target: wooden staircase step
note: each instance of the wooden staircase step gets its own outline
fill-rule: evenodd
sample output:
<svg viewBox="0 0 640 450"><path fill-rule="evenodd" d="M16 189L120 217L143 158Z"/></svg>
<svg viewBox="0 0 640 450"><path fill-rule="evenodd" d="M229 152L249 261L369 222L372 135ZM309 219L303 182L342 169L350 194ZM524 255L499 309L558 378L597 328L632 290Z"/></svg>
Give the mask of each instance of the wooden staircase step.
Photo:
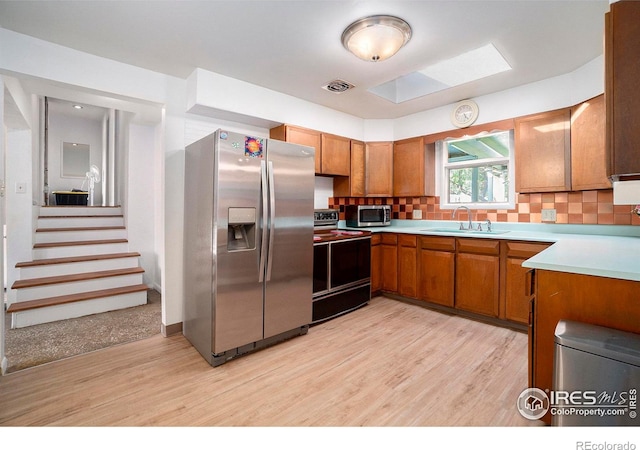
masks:
<svg viewBox="0 0 640 450"><path fill-rule="evenodd" d="M133 293L148 290L148 286L144 284L108 289L87 292L33 300L12 303L7 310L7 313L13 313L46 307L94 299L111 296Z"/></svg>
<svg viewBox="0 0 640 450"><path fill-rule="evenodd" d="M37 219L63 219L86 218L111 218L116 217L120 218L124 216L121 214L111 214L109 215L105 214L103 215L43 215L39 215Z"/></svg>
<svg viewBox="0 0 640 450"><path fill-rule="evenodd" d="M60 242L46 243L38 243L34 244L33 249L43 248L63 247L68 246L91 245L109 244L126 243L129 241L126 239L110 239L108 240L103 240L81 241Z"/></svg>
<svg viewBox="0 0 640 450"><path fill-rule="evenodd" d="M96 231L117 230L127 229L125 226L105 226L103 227L79 227L57 228L40 228L36 229L36 232L67 232L71 231L75 232L80 231Z"/></svg>
<svg viewBox="0 0 640 450"><path fill-rule="evenodd" d="M86 262L100 260L136 257L141 257L140 253L136 252L130 252L126 253L119 253L105 254L91 255L67 257L43 259L22 262L16 263L15 268L22 268L40 266L46 265L63 264L79 262Z"/></svg>
<svg viewBox="0 0 640 450"><path fill-rule="evenodd" d="M76 274L37 278L20 280L16 280L12 286L12 289L17 289L48 285L81 281L117 276L144 273L144 269L140 267L133 267L135 268L117 269L86 273L80 273Z"/></svg>

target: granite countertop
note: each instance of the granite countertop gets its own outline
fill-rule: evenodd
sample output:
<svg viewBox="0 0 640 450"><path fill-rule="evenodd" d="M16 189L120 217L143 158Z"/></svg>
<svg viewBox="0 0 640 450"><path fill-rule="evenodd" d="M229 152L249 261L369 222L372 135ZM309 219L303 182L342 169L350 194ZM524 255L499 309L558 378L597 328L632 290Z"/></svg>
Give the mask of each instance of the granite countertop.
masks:
<svg viewBox="0 0 640 450"><path fill-rule="evenodd" d="M391 225L386 227L374 227L361 229L377 233L383 232L477 238L543 242L554 243L550 247L524 262L523 267L606 277L636 281L640 281L640 226L608 225L532 224L528 223L492 223L492 233L483 232L463 233L458 231L459 221L392 220ZM342 220L338 228L349 229ZM451 231L440 231L451 227Z"/></svg>

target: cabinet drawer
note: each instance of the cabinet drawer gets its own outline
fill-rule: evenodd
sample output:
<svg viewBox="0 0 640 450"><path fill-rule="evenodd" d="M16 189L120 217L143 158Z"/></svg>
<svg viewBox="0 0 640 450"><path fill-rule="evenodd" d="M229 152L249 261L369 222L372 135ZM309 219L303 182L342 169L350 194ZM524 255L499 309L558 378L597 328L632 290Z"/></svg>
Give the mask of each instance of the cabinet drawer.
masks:
<svg viewBox="0 0 640 450"><path fill-rule="evenodd" d="M408 235L402 234L398 236L398 245L405 247L411 247L415 248L417 245L417 236L413 235Z"/></svg>
<svg viewBox="0 0 640 450"><path fill-rule="evenodd" d="M494 240L468 238L466 239L457 239L457 247L459 252L480 254L489 255L499 255L499 241Z"/></svg>
<svg viewBox="0 0 640 450"><path fill-rule="evenodd" d="M388 233L383 233L381 237L381 242L382 244L393 245L397 245L397 235Z"/></svg>
<svg viewBox="0 0 640 450"><path fill-rule="evenodd" d="M379 234L373 234L371 237L371 245L379 245L381 242L381 235Z"/></svg>
<svg viewBox="0 0 640 450"><path fill-rule="evenodd" d="M507 256L510 257L528 258L532 257L549 247L552 244L546 243L518 242L507 242Z"/></svg>
<svg viewBox="0 0 640 450"><path fill-rule="evenodd" d="M444 251L455 251L455 238L443 237L420 237L420 247L423 249L437 250Z"/></svg>

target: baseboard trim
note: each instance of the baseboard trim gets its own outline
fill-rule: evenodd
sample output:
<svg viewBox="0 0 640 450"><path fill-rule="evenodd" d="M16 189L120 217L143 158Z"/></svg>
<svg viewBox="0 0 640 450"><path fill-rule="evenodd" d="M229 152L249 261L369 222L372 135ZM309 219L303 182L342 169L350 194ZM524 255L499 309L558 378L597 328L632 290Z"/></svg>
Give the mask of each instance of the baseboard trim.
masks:
<svg viewBox="0 0 640 450"><path fill-rule="evenodd" d="M182 322L178 322L180 323L171 324L169 325L161 324L161 333L164 337L168 337L172 335L182 333L182 329L183 327Z"/></svg>

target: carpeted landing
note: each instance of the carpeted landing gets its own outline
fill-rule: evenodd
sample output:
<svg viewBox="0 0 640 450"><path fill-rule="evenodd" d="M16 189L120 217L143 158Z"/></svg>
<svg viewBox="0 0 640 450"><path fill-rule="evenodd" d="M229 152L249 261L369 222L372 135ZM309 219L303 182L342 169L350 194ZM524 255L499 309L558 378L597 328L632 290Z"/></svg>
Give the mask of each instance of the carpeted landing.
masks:
<svg viewBox="0 0 640 450"><path fill-rule="evenodd" d="M10 314L5 315L5 352L8 362L7 373L13 372L57 360L123 343L146 338L161 333L161 294L154 290L147 290L147 305L65 320L16 329L10 329Z"/></svg>

